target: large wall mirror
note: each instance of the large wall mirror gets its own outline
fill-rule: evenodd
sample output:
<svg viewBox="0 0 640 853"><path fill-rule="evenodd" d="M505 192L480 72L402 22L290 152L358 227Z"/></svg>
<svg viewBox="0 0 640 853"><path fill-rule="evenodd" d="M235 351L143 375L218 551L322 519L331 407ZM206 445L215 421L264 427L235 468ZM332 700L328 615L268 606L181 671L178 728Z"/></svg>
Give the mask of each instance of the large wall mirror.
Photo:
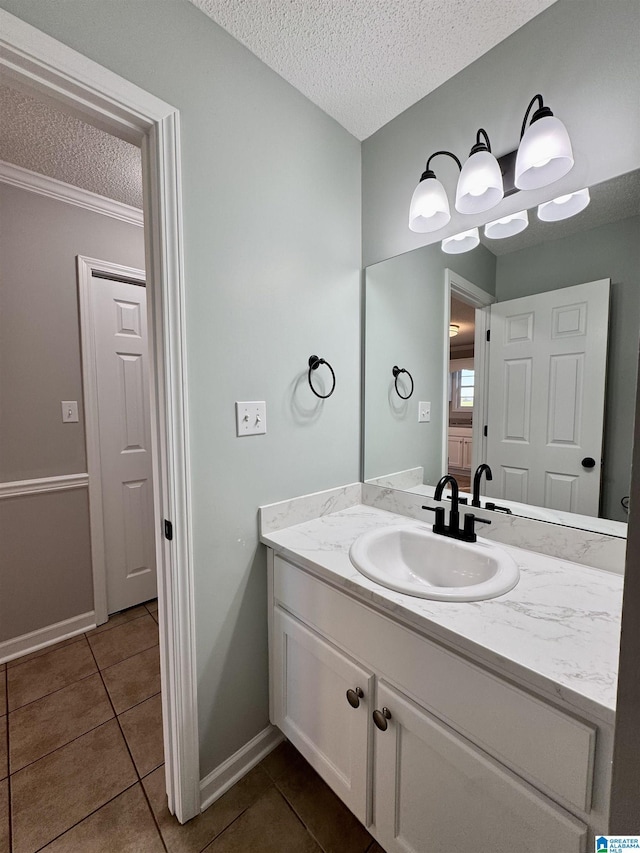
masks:
<svg viewBox="0 0 640 853"><path fill-rule="evenodd" d="M577 215L556 222L540 222L535 209L528 212L529 227L514 236L493 240L481 233L480 246L461 254L444 254L439 242L372 265L366 269L365 304L364 480L429 496L443 473L453 473L465 493L471 491L474 472L480 463L488 462L494 478L481 481L482 506L488 501L513 514L621 535L626 533L640 327L640 172L633 172L590 188L591 203Z"/></svg>

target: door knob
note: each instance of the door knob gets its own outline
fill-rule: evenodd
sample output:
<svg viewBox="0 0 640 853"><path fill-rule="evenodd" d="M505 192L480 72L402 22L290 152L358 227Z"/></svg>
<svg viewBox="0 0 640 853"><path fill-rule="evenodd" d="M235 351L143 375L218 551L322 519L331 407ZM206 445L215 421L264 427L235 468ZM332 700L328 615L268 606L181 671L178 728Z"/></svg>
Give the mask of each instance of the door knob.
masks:
<svg viewBox="0 0 640 853"><path fill-rule="evenodd" d="M356 689L347 689L346 696L349 703L353 708L358 708L360 704L360 699L364 698L364 693L360 687L356 687Z"/></svg>
<svg viewBox="0 0 640 853"><path fill-rule="evenodd" d="M590 457L586 457L582 459L581 463L583 467L587 469L591 469L595 467L596 463L594 458Z"/></svg>
<svg viewBox="0 0 640 853"><path fill-rule="evenodd" d="M388 725L387 720L391 719L391 713L388 708L384 707L383 706L382 711L376 709L373 713L373 720L376 726L382 731L386 731Z"/></svg>

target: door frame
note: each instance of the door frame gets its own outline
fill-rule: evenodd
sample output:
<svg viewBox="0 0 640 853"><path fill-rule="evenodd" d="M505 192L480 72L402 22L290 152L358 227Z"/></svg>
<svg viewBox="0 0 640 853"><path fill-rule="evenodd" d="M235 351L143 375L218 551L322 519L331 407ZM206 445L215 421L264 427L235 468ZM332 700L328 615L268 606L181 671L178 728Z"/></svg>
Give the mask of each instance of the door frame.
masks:
<svg viewBox="0 0 640 853"><path fill-rule="evenodd" d="M185 309L180 158L180 119L178 111L168 104L0 8L0 72L17 88L33 93L57 107L109 133L142 148L145 257L149 318L152 442L159 519L169 519L173 525L173 540L156 537L165 775L169 808L182 824L200 812L200 797L195 645L193 555L191 531L185 324Z"/></svg>
<svg viewBox="0 0 640 853"><path fill-rule="evenodd" d="M476 397L482 403L477 411L475 401L472 431L472 471L486 458L486 443L482 428L485 422L488 397L488 385L486 381L488 366L488 357L487 332L489 328L490 305L496 302L496 298L447 267L444 272L445 281L444 296L445 300L444 313L443 343L444 351L443 412L442 461L442 473L447 474L448 464L448 396L450 345L449 327L450 323L450 303L452 295L476 308L474 351L474 373Z"/></svg>
<svg viewBox="0 0 640 853"><path fill-rule="evenodd" d="M97 626L108 620L107 586L103 505L98 396L98 373L93 305L92 275L94 271L145 285L146 271L79 255L76 257L80 319L80 336L82 363L82 379L89 499L89 512L95 619ZM160 518L161 496L157 487L154 469L153 482L154 517L158 526L154 530L154 542L160 537ZM158 456L152 451L152 466Z"/></svg>

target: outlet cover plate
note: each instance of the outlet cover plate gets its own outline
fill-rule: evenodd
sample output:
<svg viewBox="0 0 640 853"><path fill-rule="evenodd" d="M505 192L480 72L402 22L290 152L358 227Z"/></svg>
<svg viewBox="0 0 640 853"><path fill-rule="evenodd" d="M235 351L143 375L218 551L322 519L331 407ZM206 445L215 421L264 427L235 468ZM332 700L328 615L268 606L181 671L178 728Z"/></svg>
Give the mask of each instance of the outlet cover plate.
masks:
<svg viewBox="0 0 640 853"><path fill-rule="evenodd" d="M251 401L247 402L236 402L236 422L237 436L243 436L264 434L267 432L266 425L266 403L263 401Z"/></svg>
<svg viewBox="0 0 640 853"><path fill-rule="evenodd" d="M422 423L431 422L431 402L426 402L420 401L418 411L418 422Z"/></svg>
<svg viewBox="0 0 640 853"><path fill-rule="evenodd" d="M78 401L61 401L62 419L63 423L75 423L79 422L78 409Z"/></svg>

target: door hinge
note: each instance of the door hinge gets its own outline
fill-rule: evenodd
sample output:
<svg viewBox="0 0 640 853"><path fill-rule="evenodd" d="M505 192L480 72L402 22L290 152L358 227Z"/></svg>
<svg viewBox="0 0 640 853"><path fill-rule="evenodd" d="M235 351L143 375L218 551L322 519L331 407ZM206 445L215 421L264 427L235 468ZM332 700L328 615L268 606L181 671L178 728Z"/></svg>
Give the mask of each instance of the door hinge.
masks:
<svg viewBox="0 0 640 853"><path fill-rule="evenodd" d="M486 341L489 342L490 342L490 334L491 334L490 330L487 330L486 333Z"/></svg>
<svg viewBox="0 0 640 853"><path fill-rule="evenodd" d="M171 521L164 519L164 535L167 540L171 541L173 538L173 526Z"/></svg>
<svg viewBox="0 0 640 853"><path fill-rule="evenodd" d="M487 437L488 435L488 427L486 424L483 429L483 433L484 437Z"/></svg>

